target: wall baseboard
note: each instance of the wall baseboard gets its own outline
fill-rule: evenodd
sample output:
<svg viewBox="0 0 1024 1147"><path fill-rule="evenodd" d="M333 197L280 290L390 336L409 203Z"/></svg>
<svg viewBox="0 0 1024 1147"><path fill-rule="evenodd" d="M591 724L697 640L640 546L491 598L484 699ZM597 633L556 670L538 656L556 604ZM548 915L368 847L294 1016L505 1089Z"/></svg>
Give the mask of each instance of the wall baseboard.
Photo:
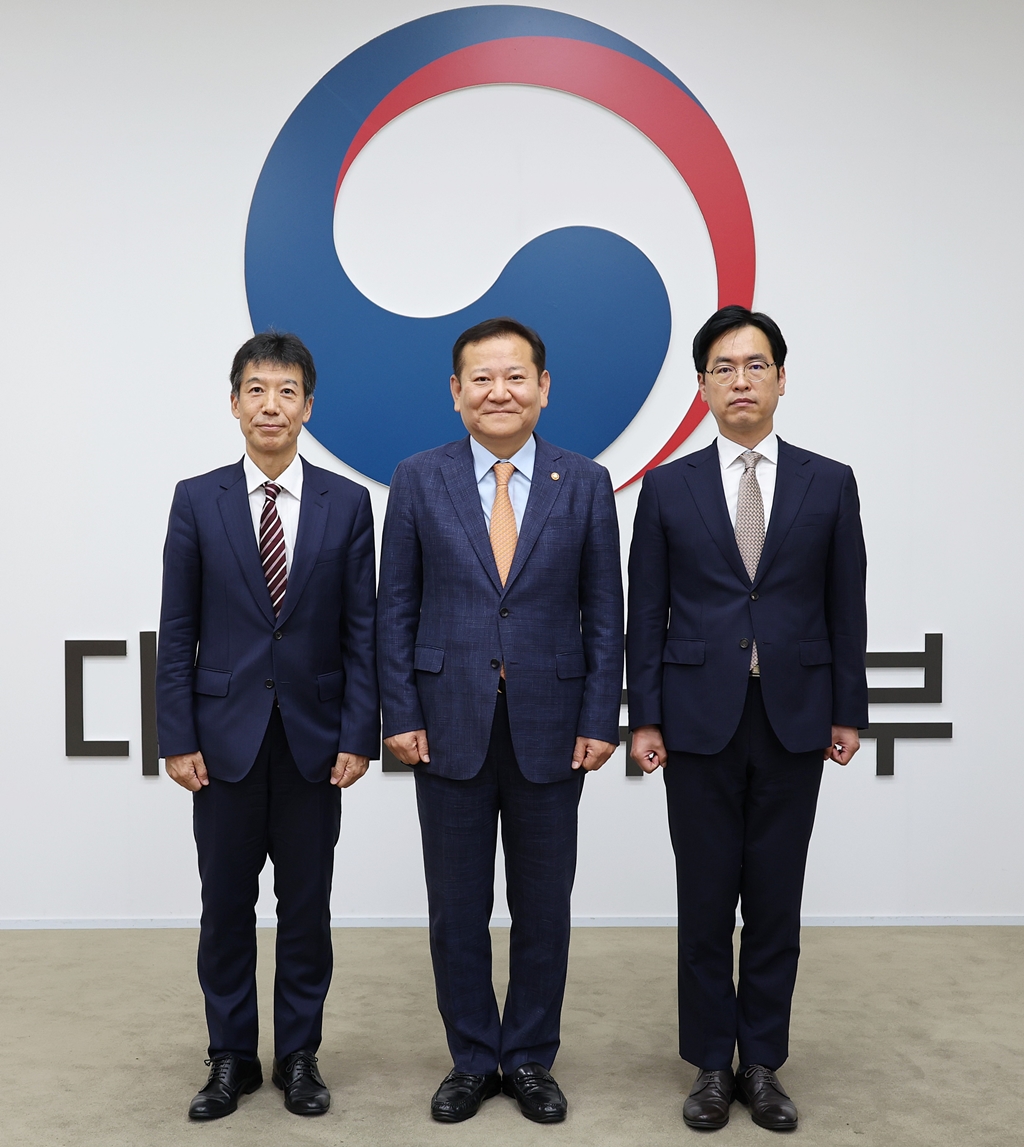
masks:
<svg viewBox="0 0 1024 1147"><path fill-rule="evenodd" d="M1024 915L924 915L918 916L807 916L802 918L802 926L810 927L1013 926L1024 926ZM165 918L0 919L0 930L113 929L199 928L199 918L169 917ZM589 917L572 917L572 927L676 927L676 917ZM427 927L427 917L336 917L332 919L332 928L350 927L362 928ZM275 927L276 921L271 917L261 917L256 921L259 928ZM496 917L492 919L492 927L510 927L510 919Z"/></svg>

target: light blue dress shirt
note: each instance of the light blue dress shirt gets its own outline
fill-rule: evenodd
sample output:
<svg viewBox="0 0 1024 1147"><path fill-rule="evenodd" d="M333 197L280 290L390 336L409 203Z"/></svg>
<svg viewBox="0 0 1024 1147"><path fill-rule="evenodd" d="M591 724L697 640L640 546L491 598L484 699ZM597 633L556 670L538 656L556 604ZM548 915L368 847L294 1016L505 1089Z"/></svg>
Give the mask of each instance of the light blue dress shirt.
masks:
<svg viewBox="0 0 1024 1147"><path fill-rule="evenodd" d="M497 461L510 461L516 468L509 481L509 494L516 522L517 532L521 532L523 519L532 483L536 452L536 439L531 435L526 444L516 453L509 458L499 458L481 445L470 435L470 441L477 483L486 525L489 532L491 515L497 484L493 466Z"/></svg>

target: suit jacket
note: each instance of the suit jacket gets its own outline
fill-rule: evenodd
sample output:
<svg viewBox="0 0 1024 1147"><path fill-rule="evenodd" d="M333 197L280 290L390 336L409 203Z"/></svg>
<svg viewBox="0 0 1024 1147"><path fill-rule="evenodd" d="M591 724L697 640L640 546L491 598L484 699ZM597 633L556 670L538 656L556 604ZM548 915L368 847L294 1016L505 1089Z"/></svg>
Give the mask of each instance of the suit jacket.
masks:
<svg viewBox="0 0 1024 1147"><path fill-rule="evenodd" d="M503 588L491 550L468 438L413 456L399 464L392 482L383 535L379 595L378 654L385 736L425 728L430 748L430 764L416 767L454 779L469 779L481 769L487 752L501 664L505 664L507 701L513 743L522 773L533 782L553 782L572 776L571 757L577 735L617 743L622 673L623 608L617 518L609 474L595 462L537 439L533 480L508 580Z"/></svg>
<svg viewBox="0 0 1024 1147"><path fill-rule="evenodd" d="M311 782L326 779L339 751L377 758L379 754L379 720L375 657L374 538L369 496L364 487L303 461L303 481L298 532L280 617L275 618L253 527L242 462L179 483L174 494L166 542L157 672L157 712L160 755L169 756L201 750L210 776L227 781L240 781L254 764L277 695L289 745L300 772Z"/></svg>
<svg viewBox="0 0 1024 1147"><path fill-rule="evenodd" d="M851 468L780 441L774 501L760 562L752 582L742 562L725 500L717 444L647 473L639 499L630 554L627 677L631 727L660 724L667 749L712 755L726 746L740 722L748 682L751 640L756 638L764 704L773 729L787 751L802 752L831 745L831 725L862 727L867 725L865 552L855 480Z"/></svg>

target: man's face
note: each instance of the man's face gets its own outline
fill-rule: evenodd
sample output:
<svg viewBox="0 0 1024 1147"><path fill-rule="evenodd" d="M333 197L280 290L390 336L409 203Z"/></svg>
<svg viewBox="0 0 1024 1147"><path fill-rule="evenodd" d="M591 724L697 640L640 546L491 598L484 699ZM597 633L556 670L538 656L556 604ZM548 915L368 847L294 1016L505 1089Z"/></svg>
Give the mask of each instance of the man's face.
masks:
<svg viewBox="0 0 1024 1147"><path fill-rule="evenodd" d="M451 389L455 406L470 434L484 445L511 442L517 451L529 439L548 400L550 377L547 371L538 374L529 343L518 335L503 335L465 346L460 376L451 375ZM492 452L502 455L501 449Z"/></svg>
<svg viewBox="0 0 1024 1147"><path fill-rule="evenodd" d="M231 404L233 415L239 419L246 441L254 454L277 455L293 451L303 424L309 421L313 400L304 396L303 372L300 367L248 362L244 368L238 396L232 395Z"/></svg>
<svg viewBox="0 0 1024 1147"><path fill-rule="evenodd" d="M773 363L773 357L768 339L760 329L752 326L746 326L728 332L713 343L708 355L705 374L698 374L700 395L709 407L723 433L747 434L761 430L766 434L770 432L774 413L780 397L785 393L785 368L771 366L761 382L751 382L744 373L744 367L751 363ZM717 366L735 367L733 380L726 385L720 384L712 373Z"/></svg>

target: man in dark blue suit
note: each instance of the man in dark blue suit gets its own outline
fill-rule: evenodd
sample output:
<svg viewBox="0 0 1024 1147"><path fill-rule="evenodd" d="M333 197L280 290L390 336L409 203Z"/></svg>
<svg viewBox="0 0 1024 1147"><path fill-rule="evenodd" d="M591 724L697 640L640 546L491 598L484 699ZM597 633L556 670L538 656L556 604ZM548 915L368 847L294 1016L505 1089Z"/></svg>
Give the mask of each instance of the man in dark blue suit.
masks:
<svg viewBox="0 0 1024 1147"><path fill-rule="evenodd" d="M535 332L510 319L494 319L467 330L454 344L451 392L470 437L406 459L394 472L384 529L379 592L378 654L386 745L415 771L430 919L430 939L438 1002L455 1065L432 1099L432 1116L443 1123L467 1119L501 1089L515 1097L524 1115L540 1123L564 1120L567 1101L549 1072L557 1051L570 931L570 896L576 865L577 808L585 772L599 768L616 749L622 668L622 595L616 510L608 471L582 456L558 449L533 433L551 386L542 342ZM492 985L490 931L498 818L502 831L511 924L509 990L500 1017Z"/></svg>
<svg viewBox="0 0 1024 1147"><path fill-rule="evenodd" d="M824 757L845 765L859 748L858 728L867 725L865 555L856 484L850 467L786 444L773 432L773 414L785 387L785 340L770 317L734 305L718 311L696 335L693 350L701 395L717 421L720 436L710 447L647 473L641 492L630 552L627 677L634 758L647 773L663 766L678 885L680 1054L700 1069L683 1111L689 1127L724 1127L734 1095L749 1105L755 1123L778 1131L796 1127L797 1111L775 1074L788 1056L789 1015L798 962L802 886ZM738 987L733 981L733 935L737 902L743 915Z"/></svg>
<svg viewBox="0 0 1024 1147"><path fill-rule="evenodd" d="M247 442L242 461L180 483L174 494L166 543L157 675L158 736L169 776L194 794L194 820L203 902L198 961L209 1031L210 1080L190 1104L190 1118L208 1120L234 1112L240 1095L259 1088L255 915L260 873L269 855L274 865L278 926L274 1003L275 1047L273 1079L294 1114L313 1115L327 1111L331 1098L316 1065L324 1003L332 972L330 901L334 850L340 830L340 791L362 776L380 744L376 673L373 522L366 489L307 463L297 455L297 438L311 411L316 377L312 356L296 336L269 332L250 339L236 354L231 375L231 404Z"/></svg>

